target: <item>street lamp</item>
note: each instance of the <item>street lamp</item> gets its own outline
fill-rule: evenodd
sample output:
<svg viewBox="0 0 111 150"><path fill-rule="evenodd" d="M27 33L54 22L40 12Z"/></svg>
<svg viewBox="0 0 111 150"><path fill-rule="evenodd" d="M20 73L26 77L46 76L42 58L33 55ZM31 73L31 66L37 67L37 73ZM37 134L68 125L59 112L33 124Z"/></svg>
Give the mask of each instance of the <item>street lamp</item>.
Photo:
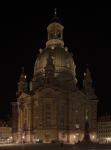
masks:
<svg viewBox="0 0 111 150"><path fill-rule="evenodd" d="M23 134L22 139L22 143L24 143L25 137Z"/></svg>
<svg viewBox="0 0 111 150"><path fill-rule="evenodd" d="M75 138L73 139L76 139L76 135L72 136Z"/></svg>

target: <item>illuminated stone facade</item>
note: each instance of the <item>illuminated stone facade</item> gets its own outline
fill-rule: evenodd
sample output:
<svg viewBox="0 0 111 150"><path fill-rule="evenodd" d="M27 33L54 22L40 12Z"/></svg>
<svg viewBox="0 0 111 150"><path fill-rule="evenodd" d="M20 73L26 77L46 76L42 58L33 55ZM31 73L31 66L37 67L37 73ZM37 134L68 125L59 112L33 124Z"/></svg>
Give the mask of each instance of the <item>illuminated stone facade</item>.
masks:
<svg viewBox="0 0 111 150"><path fill-rule="evenodd" d="M13 141L12 134L12 129L13 128L9 127L9 125L5 122L0 121L0 143L9 143Z"/></svg>
<svg viewBox="0 0 111 150"><path fill-rule="evenodd" d="M17 128L13 134L16 133L18 142L33 142L36 140L40 139L46 142L50 142L54 140L61 140L67 143L74 143L78 141L83 139L84 135L85 119L86 115L88 115L91 136L96 135L97 103L97 99L92 88L92 81L90 77L90 73L89 71L84 80L84 90L82 91L78 90L77 85L76 87L77 81L75 71L76 66L75 66L73 58L71 53L69 53L68 48L64 47L63 34L63 30L64 28L59 21L56 16L47 28L48 34L48 40L44 49L39 49L40 53L35 61L33 78L30 82L30 87L28 91L26 77L23 70L18 84L17 101L13 106L13 110L17 111L14 116L16 117ZM14 109L15 106L18 109Z"/></svg>
<svg viewBox="0 0 111 150"><path fill-rule="evenodd" d="M107 116L103 116L99 117L98 122L98 126L97 131L98 141L101 143L111 143L111 116L105 115Z"/></svg>

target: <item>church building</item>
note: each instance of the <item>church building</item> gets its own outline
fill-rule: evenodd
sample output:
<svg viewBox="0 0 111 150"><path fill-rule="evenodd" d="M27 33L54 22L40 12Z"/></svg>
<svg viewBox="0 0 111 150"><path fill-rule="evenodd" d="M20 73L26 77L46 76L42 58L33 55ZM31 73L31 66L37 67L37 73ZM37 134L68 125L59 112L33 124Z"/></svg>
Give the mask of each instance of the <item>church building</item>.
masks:
<svg viewBox="0 0 111 150"><path fill-rule="evenodd" d="M84 81L83 90L79 90L77 86L77 82L75 69L76 67L72 55L67 48L64 43L63 38L63 32L64 26L62 25L55 12L55 15L51 22L47 27L48 37L46 43L46 47L39 50L39 54L35 62L34 69L33 77L30 82L30 85L27 81L24 69L22 70L18 84L17 101L12 103L13 123L13 137L14 141L19 143L23 142L30 143L40 140L44 142L52 142L56 140L61 141L65 143L75 143L78 141L82 141L84 137L85 124L86 118L88 119L90 136L91 140L95 140L96 136L97 122L97 103L98 101L96 96L92 87L92 83L91 74L88 68L84 76Z"/></svg>

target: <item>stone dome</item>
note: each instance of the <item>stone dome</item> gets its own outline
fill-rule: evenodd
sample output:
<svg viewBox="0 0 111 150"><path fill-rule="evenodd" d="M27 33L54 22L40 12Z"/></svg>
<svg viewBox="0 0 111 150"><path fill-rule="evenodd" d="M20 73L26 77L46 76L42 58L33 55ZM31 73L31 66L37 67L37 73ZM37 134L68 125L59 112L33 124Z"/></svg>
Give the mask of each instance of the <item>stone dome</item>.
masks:
<svg viewBox="0 0 111 150"><path fill-rule="evenodd" d="M34 76L38 76L36 75L40 74L44 76L45 72L45 68L47 63L47 59L50 52L52 53L53 61L53 63L55 67L55 76L57 76L61 73L67 73L73 75L71 76L75 76L75 66L72 56L72 54L68 52L68 48L51 46L52 47L47 47L43 50L40 50L40 53L35 63L34 72Z"/></svg>
<svg viewBox="0 0 111 150"><path fill-rule="evenodd" d="M48 36L48 40L46 42L46 47L43 49L38 50L40 51L40 52L35 63L34 70L34 78L32 78L36 81L41 77L45 76L45 68L47 64L47 60L49 55L50 52L53 59L54 69L54 77L57 78L57 76L59 80L63 80L63 82L67 80L67 81L71 81L71 80L75 79L75 66L73 59L71 52L70 54L67 47L64 47L63 34L63 32L64 26L60 23L54 20L54 21L49 24L47 28ZM39 75L39 78L38 77Z"/></svg>

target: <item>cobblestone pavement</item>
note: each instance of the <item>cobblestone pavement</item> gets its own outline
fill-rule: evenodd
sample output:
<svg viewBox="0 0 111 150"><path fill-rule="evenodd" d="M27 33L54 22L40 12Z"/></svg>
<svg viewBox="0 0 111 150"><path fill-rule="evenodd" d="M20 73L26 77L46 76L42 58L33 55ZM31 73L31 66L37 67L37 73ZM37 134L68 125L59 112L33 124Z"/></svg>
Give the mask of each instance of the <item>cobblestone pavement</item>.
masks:
<svg viewBox="0 0 111 150"><path fill-rule="evenodd" d="M79 146L75 145L77 146L73 145L65 145L61 146L60 144L25 144L17 145L12 144L8 145L0 145L0 150L63 150L61 149L66 150L111 150L111 145L85 145Z"/></svg>

